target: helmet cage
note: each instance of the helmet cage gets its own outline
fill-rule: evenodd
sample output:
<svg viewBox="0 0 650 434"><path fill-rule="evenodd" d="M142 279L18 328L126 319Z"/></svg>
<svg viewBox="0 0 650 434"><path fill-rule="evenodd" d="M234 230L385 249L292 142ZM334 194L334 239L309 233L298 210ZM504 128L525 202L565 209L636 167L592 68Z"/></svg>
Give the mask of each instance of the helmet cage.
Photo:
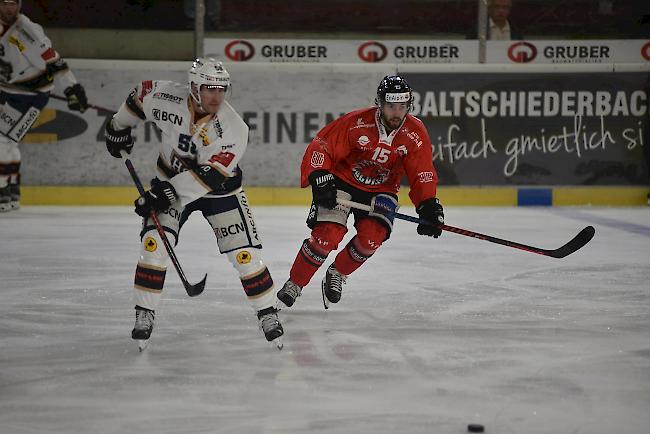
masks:
<svg viewBox="0 0 650 434"><path fill-rule="evenodd" d="M221 88L227 91L230 87L230 75L223 66L222 62L216 60L211 58L205 59L197 58L193 63L188 73L188 81L191 97L202 107L200 92L202 85L211 88Z"/></svg>

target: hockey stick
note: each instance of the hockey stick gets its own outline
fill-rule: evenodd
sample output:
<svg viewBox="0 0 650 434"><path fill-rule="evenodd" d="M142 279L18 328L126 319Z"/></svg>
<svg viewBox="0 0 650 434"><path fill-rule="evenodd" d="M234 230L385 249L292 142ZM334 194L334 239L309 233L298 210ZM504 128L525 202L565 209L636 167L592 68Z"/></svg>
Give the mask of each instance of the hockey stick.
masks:
<svg viewBox="0 0 650 434"><path fill-rule="evenodd" d="M43 94L47 94L50 98L66 102L68 101L67 97L54 94L48 92L44 92L36 90L32 90L28 88L14 84L10 83L0 83L0 87L19 91L24 92L28 92L36 95ZM101 112L115 113L115 111L107 108L91 104L88 104L87 107L94 109Z"/></svg>
<svg viewBox="0 0 650 434"><path fill-rule="evenodd" d="M152 210L150 215L155 225L157 231L162 240L168 254L179 276L188 295L191 297L197 296L203 292L206 283L207 273L201 281L193 285L189 283L172 247L170 242L165 233L155 212ZM137 174L133 165L126 152L122 150L120 154L141 196L145 196L145 190Z"/></svg>
<svg viewBox="0 0 650 434"><path fill-rule="evenodd" d="M592 226L588 226L583 229L572 239L561 247L553 250L549 250L523 244L483 234L469 230L443 224L439 226L443 230L478 239L538 254L555 258L563 258L578 250L588 243L594 236L595 230ZM379 214L387 214L385 210L367 205L337 198L337 202L345 206ZM431 224L426 221L419 218L396 212L391 215L396 218L420 224Z"/></svg>

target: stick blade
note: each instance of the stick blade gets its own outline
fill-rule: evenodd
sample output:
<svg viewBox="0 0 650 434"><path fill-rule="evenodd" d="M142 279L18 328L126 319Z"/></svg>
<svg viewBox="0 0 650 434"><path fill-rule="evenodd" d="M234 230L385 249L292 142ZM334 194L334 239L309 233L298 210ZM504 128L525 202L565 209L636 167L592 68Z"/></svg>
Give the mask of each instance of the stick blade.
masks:
<svg viewBox="0 0 650 434"><path fill-rule="evenodd" d="M188 295L188 296L193 297L197 296L202 293L205 287L207 277L207 273L206 273L203 279L199 282L193 285L192 286L189 282L185 282L185 288Z"/></svg>
<svg viewBox="0 0 650 434"><path fill-rule="evenodd" d="M581 248L589 242L593 238L595 234L595 230L593 226L587 226L578 233L574 238L564 245L556 250L548 251L548 256L556 258L563 258L573 253Z"/></svg>

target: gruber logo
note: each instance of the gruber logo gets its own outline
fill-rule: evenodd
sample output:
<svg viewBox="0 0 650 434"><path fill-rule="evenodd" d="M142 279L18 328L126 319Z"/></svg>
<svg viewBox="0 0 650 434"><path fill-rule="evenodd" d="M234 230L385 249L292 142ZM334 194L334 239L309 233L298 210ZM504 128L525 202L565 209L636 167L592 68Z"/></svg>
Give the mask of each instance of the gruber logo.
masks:
<svg viewBox="0 0 650 434"><path fill-rule="evenodd" d="M537 49L534 45L527 42L518 42L510 46L507 53L510 60L514 62L521 63L526 63L530 62L536 58L537 54Z"/></svg>
<svg viewBox="0 0 650 434"><path fill-rule="evenodd" d="M234 40L225 45L225 53L228 58L233 61L247 61L251 59L255 54L255 49L253 45L247 41L243 40Z"/></svg>
<svg viewBox="0 0 650 434"><path fill-rule="evenodd" d="M647 42L641 49L641 54L643 58L647 61L650 61L650 42Z"/></svg>
<svg viewBox="0 0 650 434"><path fill-rule="evenodd" d="M374 41L370 41L362 44L358 49L358 55L361 60L372 63L380 62L386 58L388 51L386 47L382 44L378 42Z"/></svg>

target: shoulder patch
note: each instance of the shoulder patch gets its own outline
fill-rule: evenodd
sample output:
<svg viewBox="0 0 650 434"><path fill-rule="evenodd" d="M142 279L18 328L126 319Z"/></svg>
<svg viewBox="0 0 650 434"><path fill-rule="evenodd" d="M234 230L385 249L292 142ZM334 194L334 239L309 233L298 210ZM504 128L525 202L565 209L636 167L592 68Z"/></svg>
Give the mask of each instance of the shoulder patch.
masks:
<svg viewBox="0 0 650 434"><path fill-rule="evenodd" d="M143 102L144 97L150 93L153 89L153 82L152 80L142 81L141 91L138 97L141 103L142 102Z"/></svg>
<svg viewBox="0 0 650 434"><path fill-rule="evenodd" d="M55 59L57 54L56 51L52 48L51 47L47 49L41 54L41 58L45 61L47 62L52 60Z"/></svg>
<svg viewBox="0 0 650 434"><path fill-rule="evenodd" d="M312 167L317 169L323 167L324 162L325 160L325 154L317 151L314 151L311 157L310 164Z"/></svg>
<svg viewBox="0 0 650 434"><path fill-rule="evenodd" d="M227 151L223 151L219 153L212 156L209 161L211 163L218 163L224 166L224 167L228 167L233 160L235 156L235 154Z"/></svg>

